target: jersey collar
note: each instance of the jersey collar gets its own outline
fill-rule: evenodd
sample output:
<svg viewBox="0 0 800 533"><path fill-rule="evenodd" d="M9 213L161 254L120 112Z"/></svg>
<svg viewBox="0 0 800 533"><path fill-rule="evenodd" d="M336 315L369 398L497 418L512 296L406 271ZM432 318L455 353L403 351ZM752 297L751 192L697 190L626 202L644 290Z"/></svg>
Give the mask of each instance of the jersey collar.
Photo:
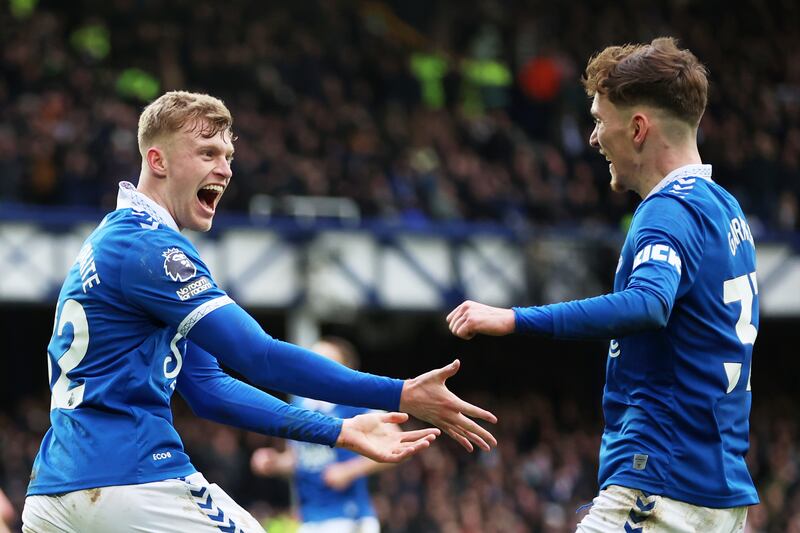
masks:
<svg viewBox="0 0 800 533"><path fill-rule="evenodd" d="M672 171L655 186L648 194L645 199L658 192L674 181L685 178L692 177L698 177L713 183L712 177L712 166L709 164L690 164L678 168Z"/></svg>
<svg viewBox="0 0 800 533"><path fill-rule="evenodd" d="M136 211L147 213L156 221L173 229L178 232L180 231L176 223L167 210L137 190L133 184L126 181L119 182L119 189L116 210L130 208Z"/></svg>

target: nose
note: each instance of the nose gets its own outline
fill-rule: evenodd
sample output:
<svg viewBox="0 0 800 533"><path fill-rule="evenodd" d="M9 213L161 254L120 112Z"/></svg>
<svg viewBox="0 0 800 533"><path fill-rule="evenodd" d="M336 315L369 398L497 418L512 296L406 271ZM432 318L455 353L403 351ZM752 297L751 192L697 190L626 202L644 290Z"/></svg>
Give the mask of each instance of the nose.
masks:
<svg viewBox="0 0 800 533"><path fill-rule="evenodd" d="M595 127L590 135L589 142L590 146L597 148L599 147L599 143L597 135L597 126L595 126Z"/></svg>
<svg viewBox="0 0 800 533"><path fill-rule="evenodd" d="M216 167L215 172L222 177L227 180L231 178L232 174L231 164L226 158L222 158L220 164Z"/></svg>

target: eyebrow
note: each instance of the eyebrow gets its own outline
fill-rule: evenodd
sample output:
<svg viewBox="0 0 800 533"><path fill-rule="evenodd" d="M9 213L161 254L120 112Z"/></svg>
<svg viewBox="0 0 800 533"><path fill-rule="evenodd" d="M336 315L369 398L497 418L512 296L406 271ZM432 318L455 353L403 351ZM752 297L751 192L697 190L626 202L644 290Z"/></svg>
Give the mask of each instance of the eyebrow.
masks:
<svg viewBox="0 0 800 533"><path fill-rule="evenodd" d="M220 149L216 145L207 143L199 143L197 150L199 151L206 150L210 150L216 153L220 153ZM225 153L227 158L232 158L235 151L232 147L231 150Z"/></svg>

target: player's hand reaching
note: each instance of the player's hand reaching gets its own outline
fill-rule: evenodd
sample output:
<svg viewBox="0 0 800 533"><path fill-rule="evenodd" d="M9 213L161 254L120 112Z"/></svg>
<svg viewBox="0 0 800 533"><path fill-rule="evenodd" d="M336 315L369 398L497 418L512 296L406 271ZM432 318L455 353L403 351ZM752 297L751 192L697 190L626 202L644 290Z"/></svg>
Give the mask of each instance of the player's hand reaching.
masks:
<svg viewBox="0 0 800 533"><path fill-rule="evenodd" d="M341 431L335 445L344 448L351 450L375 461L385 463L398 463L408 458L418 452L429 447L431 442L440 434L440 430L435 428L407 431L398 431L394 424L404 423L408 418L407 413L374 413L358 415L352 418L344 419Z"/></svg>
<svg viewBox="0 0 800 533"><path fill-rule="evenodd" d="M450 331L455 335L464 339L470 339L477 334L483 334L497 336L507 335L514 332L515 326L515 317L513 309L498 308L467 300L454 309L446 318Z"/></svg>
<svg viewBox="0 0 800 533"><path fill-rule="evenodd" d="M474 444L487 451L498 443L492 434L469 417L479 418L495 424L497 420L495 415L483 409L464 401L447 389L445 381L456 373L460 366L460 361L456 360L443 368L430 371L415 378L405 381L401 394L400 409L420 419L437 426L471 452Z"/></svg>

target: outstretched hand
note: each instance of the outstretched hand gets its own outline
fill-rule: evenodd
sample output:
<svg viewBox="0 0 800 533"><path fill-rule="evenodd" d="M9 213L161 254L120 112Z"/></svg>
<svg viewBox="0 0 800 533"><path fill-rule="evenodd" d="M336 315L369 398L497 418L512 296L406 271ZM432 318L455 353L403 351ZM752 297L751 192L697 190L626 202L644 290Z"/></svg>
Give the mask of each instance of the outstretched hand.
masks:
<svg viewBox="0 0 800 533"><path fill-rule="evenodd" d="M445 381L456 373L460 367L460 361L456 360L452 363L439 369L433 370L405 382L401 394L400 409L416 417L440 428L469 451L473 451L473 443L487 451L498 444L492 434L469 417L477 418L496 424L497 418L492 413L462 400L446 387Z"/></svg>
<svg viewBox="0 0 800 533"><path fill-rule="evenodd" d="M394 425L405 422L408 418L407 413L373 413L358 415L352 418L344 419L341 432L336 442L336 446L348 449L378 462L389 463L398 463L408 458L418 452L429 447L439 434L440 430L433 428L409 431L398 431Z"/></svg>
<svg viewBox="0 0 800 533"><path fill-rule="evenodd" d="M446 318L450 331L455 335L464 339L470 339L477 334L483 334L497 336L507 335L514 332L515 326L515 315L512 309L494 307L468 300L454 309Z"/></svg>

